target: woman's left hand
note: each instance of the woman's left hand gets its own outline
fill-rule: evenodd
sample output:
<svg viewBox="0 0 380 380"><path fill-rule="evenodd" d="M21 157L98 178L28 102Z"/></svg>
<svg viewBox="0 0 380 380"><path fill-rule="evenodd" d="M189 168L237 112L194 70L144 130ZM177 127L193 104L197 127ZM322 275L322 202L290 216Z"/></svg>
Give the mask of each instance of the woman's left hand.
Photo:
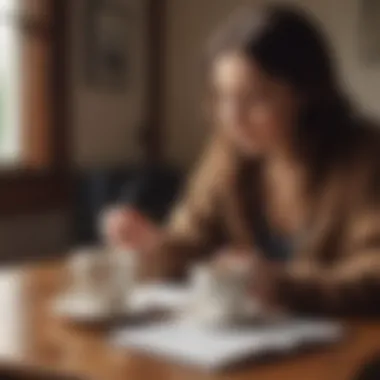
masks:
<svg viewBox="0 0 380 380"><path fill-rule="evenodd" d="M252 296L256 298L266 309L275 311L280 308L276 297L278 281L283 270L283 264L266 259L261 252L249 250L235 249L223 249L216 257L215 265L220 266L228 266L235 262L243 263L251 273L251 288Z"/></svg>

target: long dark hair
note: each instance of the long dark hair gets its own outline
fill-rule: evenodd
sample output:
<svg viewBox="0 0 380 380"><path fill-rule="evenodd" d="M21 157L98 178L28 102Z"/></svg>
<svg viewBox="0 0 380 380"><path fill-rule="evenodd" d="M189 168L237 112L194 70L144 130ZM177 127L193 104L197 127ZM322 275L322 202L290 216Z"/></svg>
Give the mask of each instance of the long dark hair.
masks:
<svg viewBox="0 0 380 380"><path fill-rule="evenodd" d="M344 93L340 87L330 47L310 15L298 8L287 6L272 5L261 8L245 8L231 16L230 20L213 36L208 47L209 61L219 55L229 51L239 51L255 62L260 68L273 77L280 79L290 84L299 96L305 99L304 105L300 111L299 121L294 134L294 146L302 159L306 160L314 176L319 177L334 159L343 157L351 135L350 131L352 126L352 109Z"/></svg>

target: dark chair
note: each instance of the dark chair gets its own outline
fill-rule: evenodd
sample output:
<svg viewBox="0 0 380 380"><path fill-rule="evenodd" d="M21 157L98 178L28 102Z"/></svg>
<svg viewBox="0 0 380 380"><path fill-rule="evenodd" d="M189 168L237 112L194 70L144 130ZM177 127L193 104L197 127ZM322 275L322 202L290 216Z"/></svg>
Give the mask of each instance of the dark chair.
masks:
<svg viewBox="0 0 380 380"><path fill-rule="evenodd" d="M83 171L76 174L74 193L74 211L72 219L72 241L74 245L94 244L98 243L97 230L97 222L100 212L109 205L117 203L126 204L131 204L159 224L166 216L176 197L181 183L181 176L178 170L167 167L157 167L152 166L139 168L102 169Z"/></svg>

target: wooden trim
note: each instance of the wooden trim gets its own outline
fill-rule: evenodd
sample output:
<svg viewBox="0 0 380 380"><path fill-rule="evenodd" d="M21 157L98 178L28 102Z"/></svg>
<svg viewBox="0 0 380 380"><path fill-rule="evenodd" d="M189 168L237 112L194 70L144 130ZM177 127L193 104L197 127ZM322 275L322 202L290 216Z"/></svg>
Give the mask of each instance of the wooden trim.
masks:
<svg viewBox="0 0 380 380"><path fill-rule="evenodd" d="M36 174L32 172L23 172L12 175L4 175L0 177L0 204L1 216L13 214L25 214L63 209L68 206L69 194L70 189L68 177L64 178L56 175Z"/></svg>
<svg viewBox="0 0 380 380"><path fill-rule="evenodd" d="M22 166L33 169L47 168L51 165L53 148L52 143L53 138L52 134L54 97L55 89L51 87L52 78L47 74L54 70L52 49L55 42L53 31L45 35L32 33L28 30L27 32L22 34L22 76L21 80L22 84L22 113L23 117L22 134Z"/></svg>
<svg viewBox="0 0 380 380"><path fill-rule="evenodd" d="M72 119L71 110L70 106L71 102L69 87L69 79L68 51L70 53L67 29L70 24L70 1L64 0L55 0L54 3L53 15L55 15L55 20L53 28L56 42L53 48L53 54L55 58L54 64L53 75L51 82L54 89L55 98L53 115L55 116L53 121L55 128L53 128L54 134L54 144L53 165L55 171L65 175L69 167L69 140L70 134L69 126Z"/></svg>
<svg viewBox="0 0 380 380"><path fill-rule="evenodd" d="M148 118L147 125L141 131L141 139L145 153L145 157L148 162L157 163L163 159L164 123L163 117L164 113L164 98L163 89L165 85L165 57L166 49L165 32L166 22L167 0L149 0L148 3L148 63L149 61L148 74Z"/></svg>
<svg viewBox="0 0 380 380"><path fill-rule="evenodd" d="M50 91L53 96L52 107L49 123L50 129L49 133L50 161L48 167L38 170L23 166L19 171L4 171L0 173L0 216L8 214L21 213L42 212L48 210L66 208L69 200L69 186L70 182L68 170L69 166L68 157L68 121L70 117L68 103L68 81L67 52L68 48L66 28L69 23L69 2L65 0L51 0L53 20L50 30L54 41L52 45L52 76L49 81L52 87Z"/></svg>

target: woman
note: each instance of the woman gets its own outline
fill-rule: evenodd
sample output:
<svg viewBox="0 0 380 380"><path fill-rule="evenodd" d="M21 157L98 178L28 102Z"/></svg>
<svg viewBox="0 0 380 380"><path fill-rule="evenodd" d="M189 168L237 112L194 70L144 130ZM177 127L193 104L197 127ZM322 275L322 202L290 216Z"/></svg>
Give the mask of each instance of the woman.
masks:
<svg viewBox="0 0 380 380"><path fill-rule="evenodd" d="M113 243L133 245L159 264L166 274L179 272L192 262L213 255L238 255L255 260L252 272L257 297L268 303L300 312L347 313L376 312L380 307L380 141L378 132L355 114L340 87L326 46L321 35L302 12L289 8L269 7L261 10L246 10L232 18L223 30L219 31L212 42L209 68L210 106L216 128L208 148L182 199L173 214L166 229L161 231L137 213L126 210L113 211L105 217L106 232Z"/></svg>

